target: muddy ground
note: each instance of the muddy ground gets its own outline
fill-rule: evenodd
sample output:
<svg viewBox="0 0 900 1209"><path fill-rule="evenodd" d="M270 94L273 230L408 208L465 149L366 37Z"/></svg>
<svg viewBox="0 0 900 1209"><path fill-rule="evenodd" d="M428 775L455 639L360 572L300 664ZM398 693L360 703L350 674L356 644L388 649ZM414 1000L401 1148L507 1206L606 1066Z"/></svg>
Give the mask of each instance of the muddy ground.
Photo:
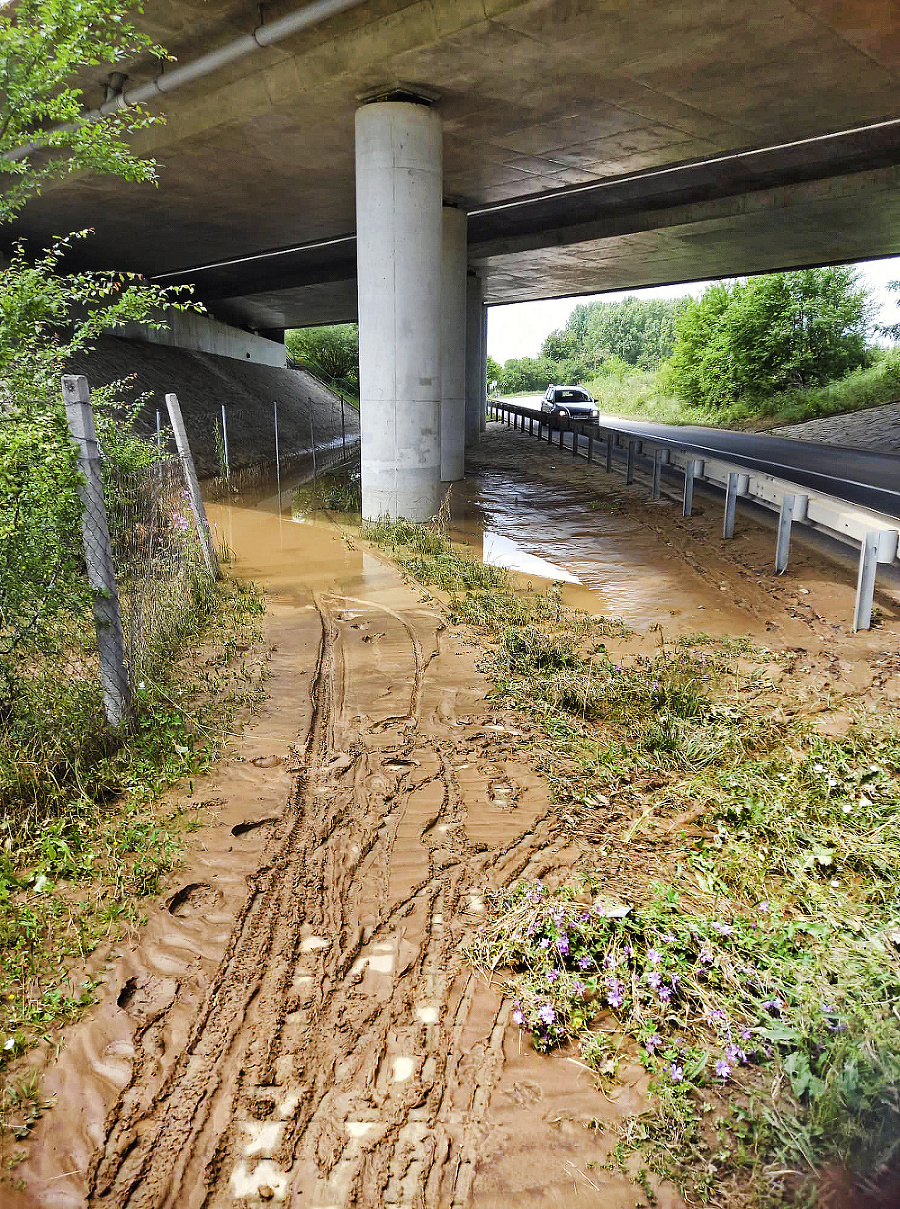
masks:
<svg viewBox="0 0 900 1209"><path fill-rule="evenodd" d="M236 571L260 581L268 596L269 700L225 761L177 800L213 802L217 813L136 939L106 954L97 1006L66 1034L44 1085L57 1104L37 1125L21 1174L26 1191L0 1193L8 1209L216 1209L264 1206L572 1206L631 1209L638 1190L622 1176L601 1169L614 1140L608 1126L646 1104L646 1075L637 1067L608 1095L571 1051L540 1058L508 1020L511 1006L464 962L459 950L483 916L487 893L519 876L557 878L591 862L591 844L560 829L546 785L522 756L528 719L492 707L471 634L446 627L439 605L347 530L326 522L294 523L268 498L246 498L210 510L238 556ZM609 487L604 473L497 426L481 442L472 481L454 494L454 523L478 554L524 557L523 575L537 581L536 558L563 569L571 603L625 619L648 645L679 633L747 634L774 649L793 649L807 704L826 729L840 729L855 699L900 695L896 602L881 595L882 623L867 635L850 634L854 569L794 546L791 570L776 583L771 573L772 528L743 518L733 543L718 540L719 505L701 501L704 514L684 522L673 503L643 503L640 488ZM660 1188L661 1206L681 1204L673 1189Z"/></svg>

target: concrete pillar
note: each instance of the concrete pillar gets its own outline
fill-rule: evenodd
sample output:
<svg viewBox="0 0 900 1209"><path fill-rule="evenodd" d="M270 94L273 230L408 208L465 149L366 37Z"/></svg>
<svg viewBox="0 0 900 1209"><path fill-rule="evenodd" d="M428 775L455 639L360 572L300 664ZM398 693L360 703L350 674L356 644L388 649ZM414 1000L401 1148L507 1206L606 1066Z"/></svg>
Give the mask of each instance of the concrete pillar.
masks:
<svg viewBox="0 0 900 1209"><path fill-rule="evenodd" d="M385 101L362 106L356 114L356 186L361 405L362 518L400 517L425 521L439 510L440 496L442 164L442 132L439 114L425 105L407 101Z"/></svg>
<svg viewBox="0 0 900 1209"><path fill-rule="evenodd" d="M444 482L462 480L464 476L466 389L467 217L464 211L445 204L443 211L442 280L442 356L441 367L442 389L441 416L441 478Z"/></svg>
<svg viewBox="0 0 900 1209"><path fill-rule="evenodd" d="M483 428L486 399L486 314L483 302L483 289L481 279L470 269L467 278L466 351L466 444L472 444L477 441Z"/></svg>

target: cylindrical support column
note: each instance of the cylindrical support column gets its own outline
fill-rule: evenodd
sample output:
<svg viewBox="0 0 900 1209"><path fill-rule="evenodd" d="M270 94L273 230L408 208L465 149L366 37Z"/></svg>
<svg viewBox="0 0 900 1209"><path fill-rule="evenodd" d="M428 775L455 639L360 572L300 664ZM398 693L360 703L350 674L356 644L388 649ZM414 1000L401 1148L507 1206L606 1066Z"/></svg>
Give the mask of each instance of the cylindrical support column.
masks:
<svg viewBox="0 0 900 1209"><path fill-rule="evenodd" d="M466 325L466 444L471 445L477 441L482 431L486 402L486 315L483 300L483 286L480 278L470 269L467 276Z"/></svg>
<svg viewBox="0 0 900 1209"><path fill-rule="evenodd" d="M465 474L464 464L466 409L467 216L463 210L445 204L443 211L442 265L441 274L442 306L441 330L442 346L441 373L441 479L446 482L462 480Z"/></svg>
<svg viewBox="0 0 900 1209"><path fill-rule="evenodd" d="M356 114L357 267L360 357L362 517L369 520L387 517L423 521L437 513L440 501L441 451L441 300L442 218L442 134L440 116L426 105L405 101L386 101L363 106Z"/></svg>

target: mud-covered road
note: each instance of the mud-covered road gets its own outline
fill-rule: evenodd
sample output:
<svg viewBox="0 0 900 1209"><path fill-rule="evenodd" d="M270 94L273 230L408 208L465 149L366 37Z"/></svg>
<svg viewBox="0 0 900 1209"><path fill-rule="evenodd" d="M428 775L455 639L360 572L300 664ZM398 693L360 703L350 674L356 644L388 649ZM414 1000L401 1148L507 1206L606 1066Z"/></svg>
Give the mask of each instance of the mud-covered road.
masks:
<svg viewBox="0 0 900 1209"><path fill-rule="evenodd" d="M215 1209L281 1204L297 1209L402 1206L442 1209L571 1206L631 1209L637 1193L632 1183L602 1167L614 1137L600 1128L645 1105L646 1075L625 1067L621 1086L606 1095L572 1052L540 1058L508 1021L510 1005L467 965L460 949L483 917L486 893L518 877L554 876L571 868L584 851L554 838L547 787L522 756L524 720L493 709L471 640L446 628L432 599L332 524L293 523L269 501L248 498L210 512L238 556L237 571L264 584L269 600L267 636L272 648L268 703L225 760L181 796L207 803L215 817L132 943L120 943L94 960L102 981L95 1009L69 1030L44 1085L57 1104L37 1125L21 1175L26 1190L0 1192L4 1209ZM800 597L779 600L725 562L701 574L696 560L678 558L680 536L613 512L591 516L614 550L614 522L630 534L641 565L632 623L657 631L660 623L764 634L776 616L785 638L823 647L850 641ZM604 571L607 593L627 613L629 573L619 545ZM577 604L588 604L591 555L586 537L577 547ZM519 490L509 532L523 530L523 510L538 508L546 485ZM499 508L501 467L482 479L483 508ZM660 1206L680 1205L674 1190L662 1187Z"/></svg>

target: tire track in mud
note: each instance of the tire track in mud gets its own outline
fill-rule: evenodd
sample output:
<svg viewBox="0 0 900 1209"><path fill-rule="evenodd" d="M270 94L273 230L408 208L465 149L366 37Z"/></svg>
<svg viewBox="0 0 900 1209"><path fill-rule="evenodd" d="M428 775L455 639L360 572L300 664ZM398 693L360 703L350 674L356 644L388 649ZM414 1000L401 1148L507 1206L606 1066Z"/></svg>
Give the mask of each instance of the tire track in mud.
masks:
<svg viewBox="0 0 900 1209"><path fill-rule="evenodd" d="M222 1209L226 1206L460 1206L469 1204L485 1110L503 1062L503 1037L508 1009L501 1004L474 1039L470 1017L476 984L458 956L460 943L483 909L481 892L491 868L500 882L551 862L553 849L541 811L499 814L495 843L475 843L468 831L477 813L490 809L490 769L476 795L460 788L460 770L473 768L484 732L471 719L433 728L424 720L430 690L425 673L438 652L439 618L416 610L406 614L360 598L325 595L315 601L322 624L310 730L304 746L295 750L295 780L271 854L254 873L223 959L182 1050L166 1076L161 1036L171 1001L137 1031L132 1077L108 1116L105 1141L90 1164L88 1204L93 1209ZM408 690L409 710L399 716L392 707L398 686ZM435 652L428 657L421 633L426 629Z"/></svg>

